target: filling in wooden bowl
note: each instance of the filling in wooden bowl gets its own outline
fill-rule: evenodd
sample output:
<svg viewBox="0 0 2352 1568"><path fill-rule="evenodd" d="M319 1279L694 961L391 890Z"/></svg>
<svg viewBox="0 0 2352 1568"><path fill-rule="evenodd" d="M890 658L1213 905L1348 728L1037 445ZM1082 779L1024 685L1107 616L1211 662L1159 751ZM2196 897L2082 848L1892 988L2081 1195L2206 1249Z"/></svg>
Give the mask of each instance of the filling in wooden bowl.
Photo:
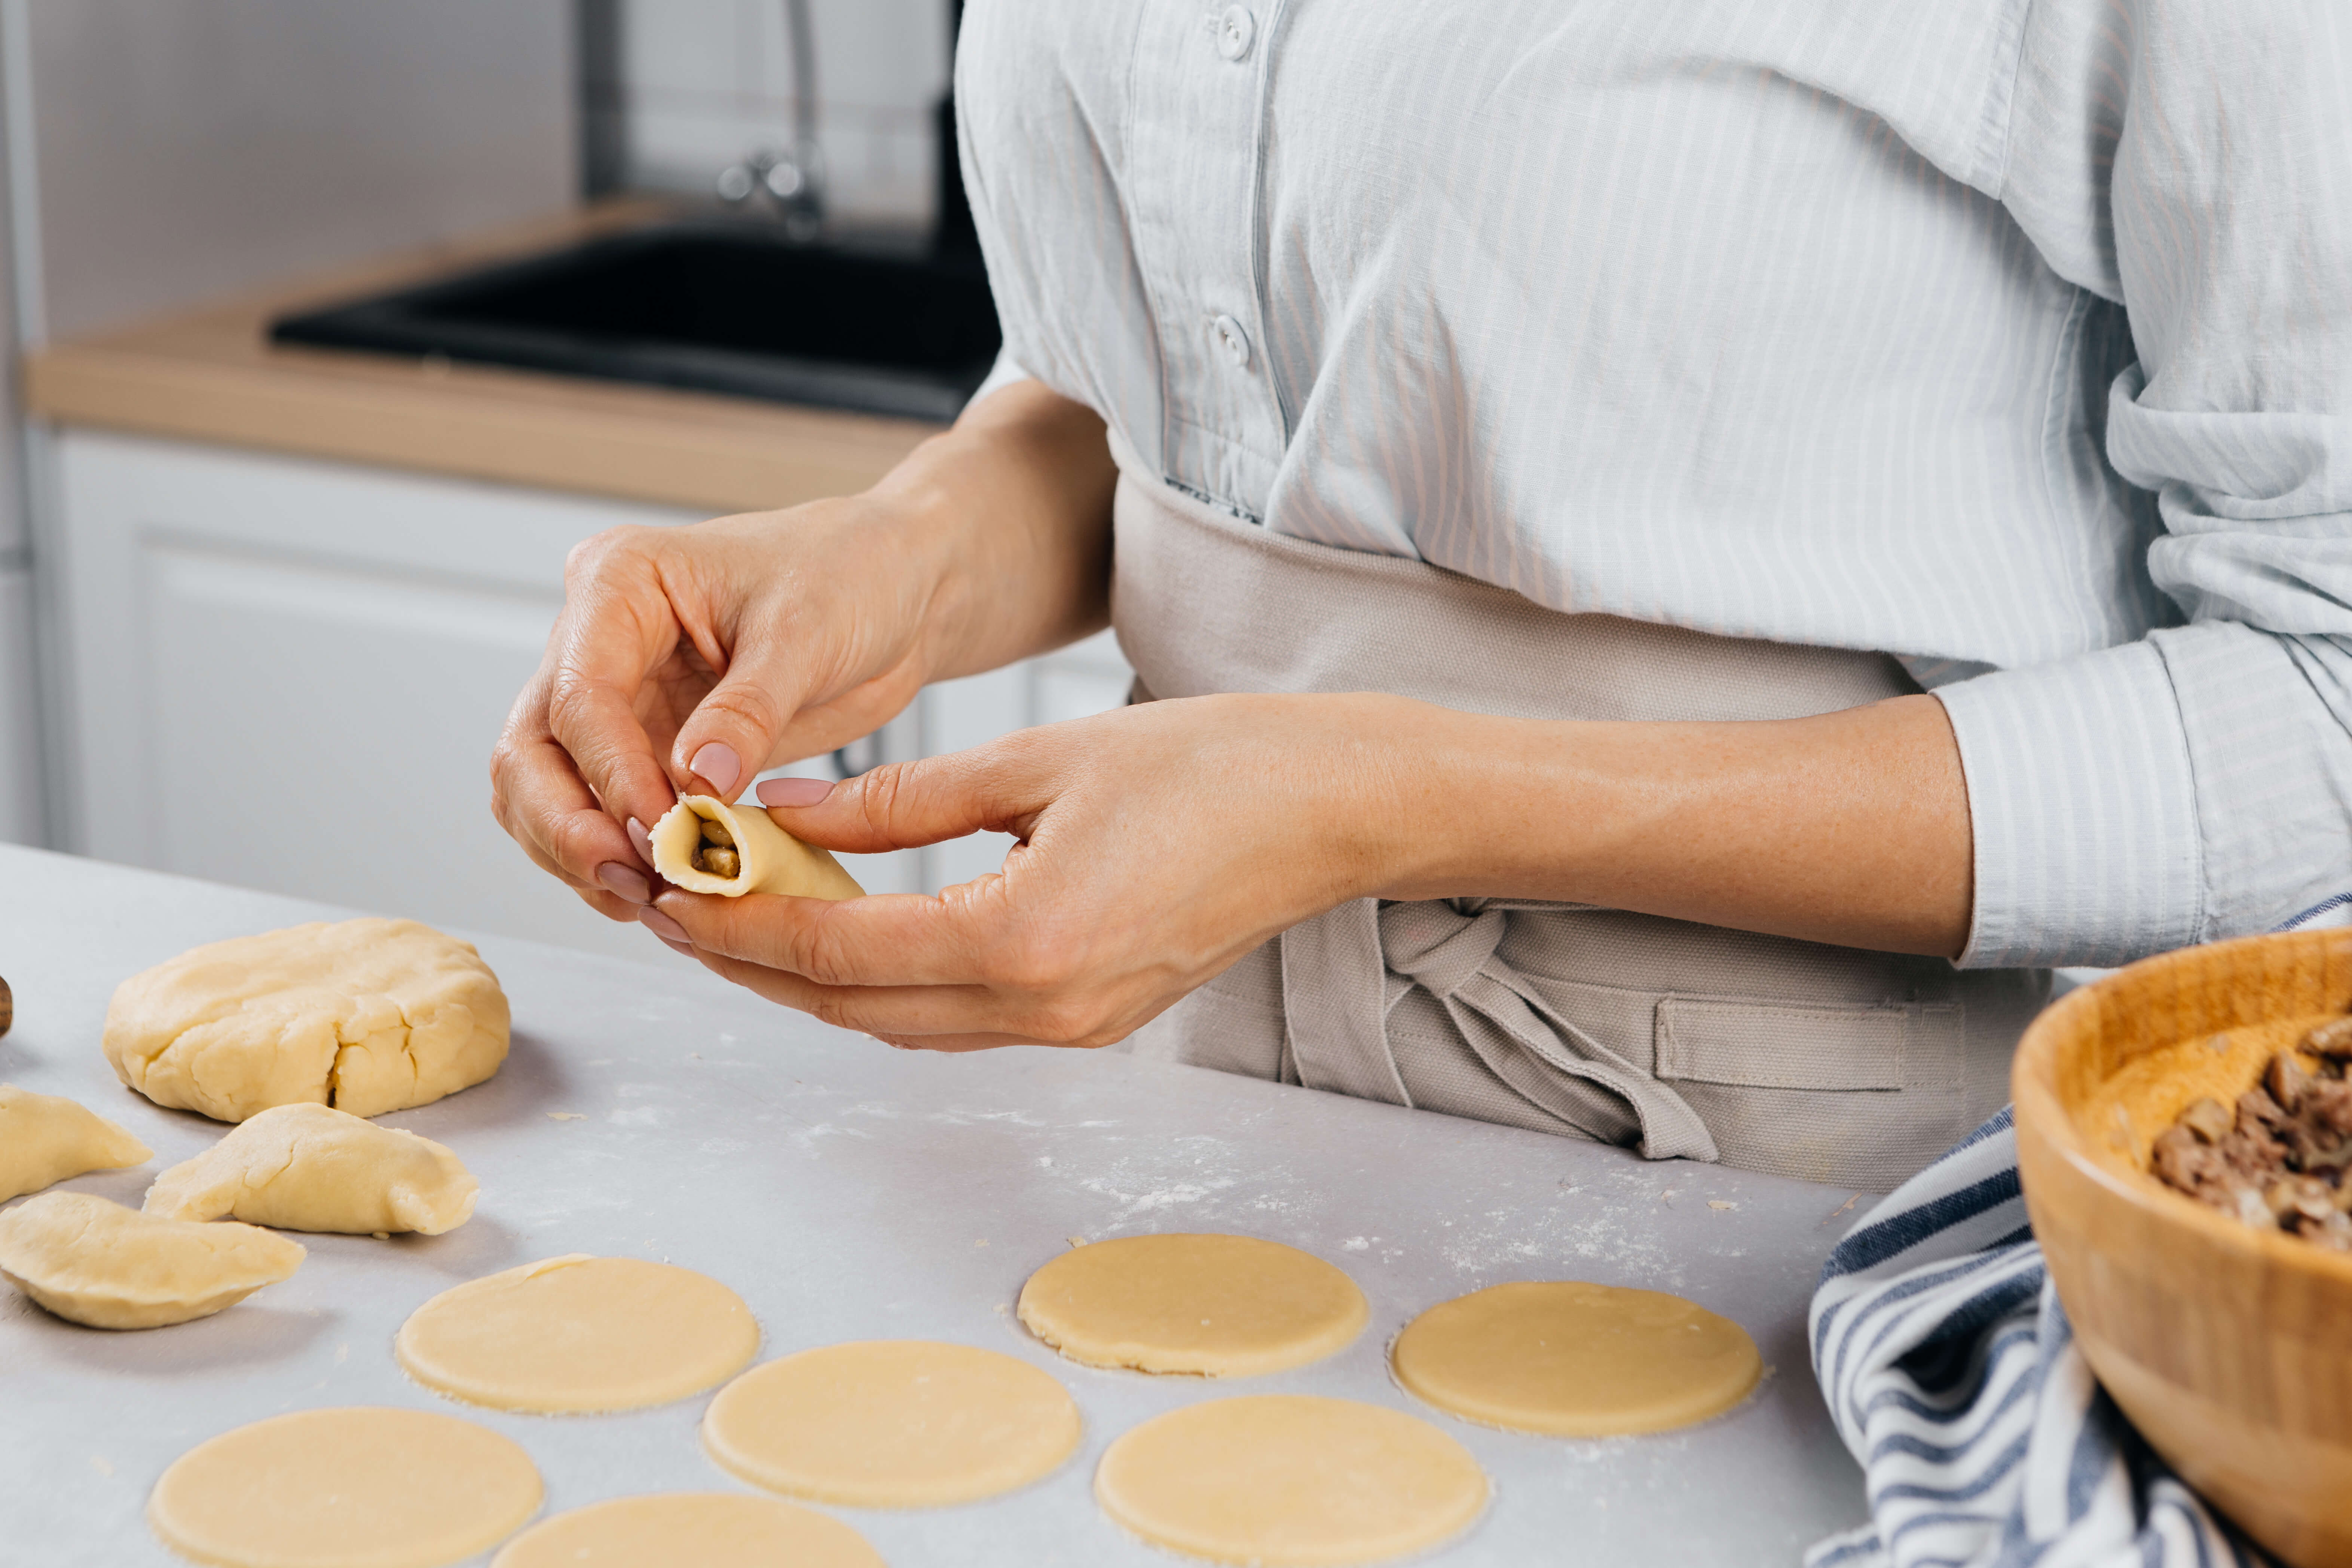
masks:
<svg viewBox="0 0 2352 1568"><path fill-rule="evenodd" d="M2196 1100L2153 1142L2150 1172L2173 1188L2252 1225L2284 1231L2334 1250L2352 1252L2352 1081L2347 1078L2347 1059L2352 1059L2352 1016L2317 1026L2294 1049L2273 1055L2261 1082L2237 1098L2234 1111L2211 1096Z"/></svg>

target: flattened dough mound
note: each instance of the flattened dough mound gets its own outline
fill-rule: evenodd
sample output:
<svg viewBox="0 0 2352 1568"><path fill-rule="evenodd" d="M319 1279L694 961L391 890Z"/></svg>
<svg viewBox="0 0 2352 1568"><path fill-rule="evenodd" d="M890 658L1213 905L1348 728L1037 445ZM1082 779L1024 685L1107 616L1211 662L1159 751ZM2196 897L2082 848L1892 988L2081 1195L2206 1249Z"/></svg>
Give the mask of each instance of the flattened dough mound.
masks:
<svg viewBox="0 0 2352 1568"><path fill-rule="evenodd" d="M1486 1505L1490 1485L1474 1458L1456 1441L1424 1420L1382 1406L1318 1395L1260 1395L1213 1400L1187 1405L1146 1421L1116 1439L1105 1452L1095 1479L1097 1501L1113 1519L1153 1544L1218 1562L1289 1568L1375 1563L1433 1548L1469 1526Z"/></svg>
<svg viewBox="0 0 2352 1568"><path fill-rule="evenodd" d="M854 1528L828 1516L774 1499L733 1493L671 1493L619 1498L560 1514L528 1530L499 1552L490 1568L884 1568L884 1559Z"/></svg>
<svg viewBox="0 0 2352 1568"><path fill-rule="evenodd" d="M756 805L736 806L708 795L686 795L658 820L649 835L656 874L674 885L690 891L734 898L755 892L838 900L864 896L862 888L825 849L805 844L785 833ZM695 868L693 861L705 817L724 824L739 854L741 868L735 878L723 878Z"/></svg>
<svg viewBox="0 0 2352 1568"><path fill-rule="evenodd" d="M472 946L411 921L362 919L331 924L315 923L201 946L123 982L110 1003L102 1050L124 1083L156 1103L235 1122L282 1103L325 1103L365 1118L427 1103L492 1077L508 1052L510 1010L497 980Z"/></svg>
<svg viewBox="0 0 2352 1568"><path fill-rule="evenodd" d="M306 1232L440 1234L464 1223L475 1207L479 1186L455 1154L445 1146L405 1131L385 1128L326 1105L305 1103L274 1107L246 1121L207 1152L162 1173L145 1195L143 1212L167 1218L204 1221L228 1215L247 1223Z"/></svg>
<svg viewBox="0 0 2352 1568"><path fill-rule="evenodd" d="M94 1171L132 1167L152 1158L152 1151L125 1130L63 1097L46 1096L0 1083L0 1202L41 1190L56 1183Z"/></svg>
<svg viewBox="0 0 2352 1568"><path fill-rule="evenodd" d="M1331 1354L1356 1338L1370 1316L1365 1298L1345 1273L1317 1257L1280 1244L1247 1237L1207 1234L1170 1234L1116 1238L1073 1248L1032 1275L1018 1298L1019 1319L1039 1338L1073 1360L1088 1365L1213 1376L1250 1375L1297 1366Z"/></svg>
<svg viewBox="0 0 2352 1568"><path fill-rule="evenodd" d="M753 1484L814 1500L861 1508L925 1508L971 1501L1023 1487L1054 1471L1076 1447L1082 1429L1076 1406L1055 1378L1012 1356L967 1345L919 1341L868 1341L812 1349L772 1362L734 1381L713 1401L703 1425L704 1446L720 1467Z"/></svg>
<svg viewBox="0 0 2352 1568"><path fill-rule="evenodd" d="M1429 1309L1407 1326L1392 1346L1392 1368L1403 1387L1439 1408L1485 1425L1541 1434L1586 1436L1658 1432L1704 1420L1738 1405L1756 1385L1763 1369L1757 1345L1739 1325L1671 1294L1578 1282L1553 1281L1500 1284Z"/></svg>
<svg viewBox="0 0 2352 1568"><path fill-rule="evenodd" d="M168 1547L200 1563L233 1568L438 1568L482 1552L520 1526L539 1506L543 1489L531 1459L517 1444L472 1423L438 1413L381 1407L342 1407L283 1415L226 1432L188 1451L165 1469L148 1502L149 1525Z"/></svg>
<svg viewBox="0 0 2352 1568"><path fill-rule="evenodd" d="M395 1339L395 1357L419 1384L464 1401L506 1410L549 1414L622 1411L670 1403L717 1384L746 1365L759 1348L759 1326L740 1297L715 1279L686 1268L634 1258L566 1255L470 1280L431 1299L408 1318Z"/></svg>
<svg viewBox="0 0 2352 1568"><path fill-rule="evenodd" d="M0 1216L0 1275L55 1315L91 1327L129 1331L169 1325L216 1313L261 1288L291 1277L307 1253L300 1245L257 1227L235 1223L202 1224L155 1218L86 1193L50 1193L34 1198Z"/></svg>

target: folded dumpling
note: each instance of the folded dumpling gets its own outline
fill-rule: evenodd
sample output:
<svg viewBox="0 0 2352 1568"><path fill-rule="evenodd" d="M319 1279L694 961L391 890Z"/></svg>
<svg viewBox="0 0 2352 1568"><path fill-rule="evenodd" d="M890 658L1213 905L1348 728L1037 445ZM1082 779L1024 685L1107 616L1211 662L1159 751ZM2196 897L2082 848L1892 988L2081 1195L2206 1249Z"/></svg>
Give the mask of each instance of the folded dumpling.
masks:
<svg viewBox="0 0 2352 1568"><path fill-rule="evenodd" d="M39 1094L0 1083L0 1202L42 1189L79 1174L140 1165L152 1157L152 1152L127 1131L66 1098Z"/></svg>
<svg viewBox="0 0 2352 1568"><path fill-rule="evenodd" d="M218 1312L262 1287L291 1277L307 1254L300 1245L266 1230L233 1222L205 1224L156 1218L88 1194L45 1193L0 1215L0 1276L57 1316L96 1328L128 1330L170 1325Z"/></svg>
<svg viewBox="0 0 2352 1568"><path fill-rule="evenodd" d="M479 1185L450 1149L412 1132L383 1127L331 1107L302 1102L278 1107L251 1117L206 1152L161 1173L145 1196L144 1213L167 1218L205 1222L226 1215L252 1224L307 1232L440 1234L463 1224L474 1209Z"/></svg>
<svg viewBox="0 0 2352 1568"><path fill-rule="evenodd" d="M687 890L734 898L749 893L783 894L834 900L863 897L863 889L825 849L805 844L784 832L757 805L736 806L707 795L687 795L660 818L650 833L655 871L672 884Z"/></svg>

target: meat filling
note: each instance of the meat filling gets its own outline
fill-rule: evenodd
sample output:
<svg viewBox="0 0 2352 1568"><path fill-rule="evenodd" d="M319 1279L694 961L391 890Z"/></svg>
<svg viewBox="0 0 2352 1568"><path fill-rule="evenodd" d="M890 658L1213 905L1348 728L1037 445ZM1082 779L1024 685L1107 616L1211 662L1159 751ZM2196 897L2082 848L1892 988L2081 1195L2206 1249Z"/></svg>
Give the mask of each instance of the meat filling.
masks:
<svg viewBox="0 0 2352 1568"><path fill-rule="evenodd" d="M2168 1185L2250 1225L2284 1231L2334 1250L2352 1252L2352 1082L2346 1075L2352 1056L2352 1016L2318 1026L2305 1037L2296 1052L2274 1055L2260 1084L2239 1097L2234 1110L2210 1097L2194 1101L2154 1143L2150 1170ZM2316 1071L2305 1068L2305 1058L2317 1062Z"/></svg>
<svg viewBox="0 0 2352 1568"><path fill-rule="evenodd" d="M695 868L714 876L731 880L740 873L740 858L732 835L724 823L711 818L700 818L700 841L691 860Z"/></svg>

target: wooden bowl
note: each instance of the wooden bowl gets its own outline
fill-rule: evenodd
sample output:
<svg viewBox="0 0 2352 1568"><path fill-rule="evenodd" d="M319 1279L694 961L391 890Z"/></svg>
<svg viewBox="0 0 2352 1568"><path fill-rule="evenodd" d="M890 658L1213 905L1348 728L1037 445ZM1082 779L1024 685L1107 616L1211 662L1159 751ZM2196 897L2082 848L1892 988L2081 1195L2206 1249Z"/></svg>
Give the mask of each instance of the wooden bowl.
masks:
<svg viewBox="0 0 2352 1568"><path fill-rule="evenodd" d="M2352 1257L2235 1221L2168 1188L2145 1171L2146 1146L2194 1098L2210 1093L2228 1103L2255 1081L2272 1052L2290 1047L2313 1022L2352 1009L2352 930L2243 938L2147 959L2062 998L2026 1032L2012 1067L2016 1137L2027 1207L2054 1283L2091 1367L2139 1430L2192 1486L2268 1548L2298 1568L2352 1568Z"/></svg>

